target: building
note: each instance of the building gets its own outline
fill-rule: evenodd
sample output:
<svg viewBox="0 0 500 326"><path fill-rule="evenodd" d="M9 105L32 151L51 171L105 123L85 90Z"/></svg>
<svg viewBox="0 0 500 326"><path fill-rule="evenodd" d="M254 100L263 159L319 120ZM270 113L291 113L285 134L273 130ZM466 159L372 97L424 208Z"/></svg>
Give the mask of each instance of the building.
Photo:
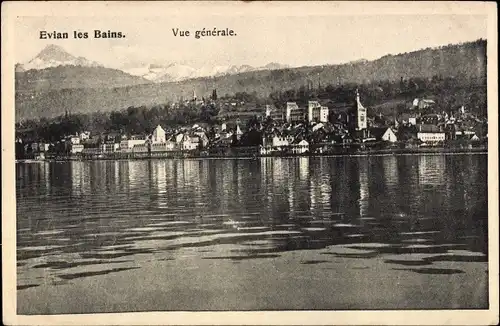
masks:
<svg viewBox="0 0 500 326"><path fill-rule="evenodd" d="M145 139L124 139L126 140L122 140L119 145L120 151L124 152L128 152L132 150L135 146L139 145L143 145L147 142L146 141Z"/></svg>
<svg viewBox="0 0 500 326"><path fill-rule="evenodd" d="M423 124L425 125L419 125L418 127L417 138L424 143L428 143L430 144L437 143L445 141L446 137L446 133L442 131L441 131L439 127L435 125Z"/></svg>
<svg viewBox="0 0 500 326"><path fill-rule="evenodd" d="M359 91L357 89L356 91L356 106L355 111L356 109L355 116L355 130L358 131L366 130L367 128L367 110L362 104L360 101Z"/></svg>
<svg viewBox="0 0 500 326"><path fill-rule="evenodd" d="M185 134L181 143L181 150L194 150L200 147L200 142L199 137L191 137Z"/></svg>
<svg viewBox="0 0 500 326"><path fill-rule="evenodd" d="M82 142L87 140L90 139L90 132L88 131L84 131L79 134L79 137Z"/></svg>
<svg viewBox="0 0 500 326"><path fill-rule="evenodd" d="M158 125L153 132L152 138L152 142L153 144L158 143L165 143L166 141L166 134L163 128L159 125Z"/></svg>
<svg viewBox="0 0 500 326"><path fill-rule="evenodd" d="M71 145L70 152L72 154L82 153L84 149L84 145L80 144L73 144L75 145Z"/></svg>
<svg viewBox="0 0 500 326"><path fill-rule="evenodd" d="M243 133L239 125L239 122L236 126L236 136L239 141L240 139L243 134Z"/></svg>
<svg viewBox="0 0 500 326"><path fill-rule="evenodd" d="M305 140L301 140L297 142L293 142L291 149L293 154L303 154L309 151L309 143Z"/></svg>
<svg viewBox="0 0 500 326"><path fill-rule="evenodd" d="M101 143L100 148L102 153L113 153L117 151L120 147L120 145L119 143L111 142Z"/></svg>
<svg viewBox="0 0 500 326"><path fill-rule="evenodd" d="M98 155L102 154L101 149L99 148L83 148L82 152L81 153L85 155Z"/></svg>
<svg viewBox="0 0 500 326"><path fill-rule="evenodd" d="M199 131L197 131L193 132L193 135L199 138L199 142L201 142L202 147L206 147L208 145L209 141L209 140L205 132L206 131L201 130Z"/></svg>
<svg viewBox="0 0 500 326"><path fill-rule="evenodd" d="M151 146L151 152L162 152L171 151L175 150L176 145L175 142L171 141L165 141L167 142L159 143L152 143Z"/></svg>
<svg viewBox="0 0 500 326"><path fill-rule="evenodd" d="M328 107L322 106L321 105L318 101L309 101L308 104L308 121L311 122L313 121L326 123L327 121L328 123L329 115L329 111Z"/></svg>
<svg viewBox="0 0 500 326"><path fill-rule="evenodd" d="M139 144L137 144L132 147L131 151L134 153L142 153L149 152L149 144L145 143Z"/></svg>
<svg viewBox="0 0 500 326"><path fill-rule="evenodd" d="M373 128L369 128L369 132L370 136L374 138L378 141L397 142L398 139L396 134L395 133L391 128L387 127L371 127Z"/></svg>
<svg viewBox="0 0 500 326"><path fill-rule="evenodd" d="M399 116L399 122L400 122L404 125L416 125L417 123L417 117L415 114L403 113Z"/></svg>
<svg viewBox="0 0 500 326"><path fill-rule="evenodd" d="M276 148L280 148L284 147L289 146L293 139L291 136L281 136L275 135L274 137L273 135L271 142L271 146Z"/></svg>
<svg viewBox="0 0 500 326"><path fill-rule="evenodd" d="M284 122L285 119L284 118L282 110L281 110L277 108L273 105L266 105L266 118L270 118L274 121L280 122L280 123Z"/></svg>
<svg viewBox="0 0 500 326"><path fill-rule="evenodd" d="M70 144L74 145L75 144L80 144L80 137L77 135L73 135L68 137L70 138L68 139Z"/></svg>
<svg viewBox="0 0 500 326"><path fill-rule="evenodd" d="M419 109L419 110L424 109L430 108L434 106L435 105L435 101L430 99L423 99L415 98L413 102L413 107Z"/></svg>
<svg viewBox="0 0 500 326"><path fill-rule="evenodd" d="M301 122L305 120L305 114L304 109L300 108L295 102L287 102L286 111L286 122L289 123L294 123Z"/></svg>

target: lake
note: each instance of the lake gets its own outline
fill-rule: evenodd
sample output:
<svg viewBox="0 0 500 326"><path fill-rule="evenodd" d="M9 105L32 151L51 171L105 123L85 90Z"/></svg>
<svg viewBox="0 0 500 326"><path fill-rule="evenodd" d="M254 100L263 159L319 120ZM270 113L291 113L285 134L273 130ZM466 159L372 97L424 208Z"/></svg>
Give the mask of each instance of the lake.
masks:
<svg viewBox="0 0 500 326"><path fill-rule="evenodd" d="M428 155L222 159L46 162L16 164L17 200L17 301L19 314L49 314L133 311L206 310L302 310L488 308L487 154L445 155Z"/></svg>

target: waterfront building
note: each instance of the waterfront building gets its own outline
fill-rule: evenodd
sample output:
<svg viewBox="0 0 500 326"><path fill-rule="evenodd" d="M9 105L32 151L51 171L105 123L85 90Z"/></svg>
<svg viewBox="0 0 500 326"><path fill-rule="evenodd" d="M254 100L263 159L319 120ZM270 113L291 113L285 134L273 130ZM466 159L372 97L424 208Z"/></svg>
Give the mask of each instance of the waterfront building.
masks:
<svg viewBox="0 0 500 326"><path fill-rule="evenodd" d="M198 148L199 148L199 138L197 137L191 137L185 134L181 143L181 150L194 150Z"/></svg>
<svg viewBox="0 0 500 326"><path fill-rule="evenodd" d="M175 137L175 142L179 144L183 141L184 137L184 133L178 133Z"/></svg>
<svg viewBox="0 0 500 326"><path fill-rule="evenodd" d="M175 150L176 145L175 142L167 140L167 141L160 143L152 143L151 146L151 152L160 152L171 151Z"/></svg>
<svg viewBox="0 0 500 326"><path fill-rule="evenodd" d="M80 144L73 144L72 146L71 144L70 153L73 154L82 153L84 149L84 145Z"/></svg>
<svg viewBox="0 0 500 326"><path fill-rule="evenodd" d="M166 141L166 134L164 129L159 125L158 125L153 132L152 138L152 142L153 144L158 143L165 143Z"/></svg>
<svg viewBox="0 0 500 326"><path fill-rule="evenodd" d="M149 146L145 142L141 144L137 144L132 147L132 152L135 153L144 153L149 151Z"/></svg>
<svg viewBox="0 0 500 326"><path fill-rule="evenodd" d="M135 146L139 145L143 145L147 142L146 141L145 139L124 139L126 140L122 140L119 144L120 151L124 152L128 152L132 150Z"/></svg>
<svg viewBox="0 0 500 326"><path fill-rule="evenodd" d="M209 141L209 140L205 132L206 131L201 130L193 132L193 136L195 136L199 138L199 142L201 143L202 147L206 147L208 145Z"/></svg>
<svg viewBox="0 0 500 326"><path fill-rule="evenodd" d="M371 127L373 128L369 128L369 132L370 136L374 138L378 141L397 142L398 138L394 131L389 127Z"/></svg>
<svg viewBox="0 0 500 326"><path fill-rule="evenodd" d="M279 148L289 146L292 141L293 141L293 137L289 136L281 136L275 135L272 139L271 145L276 148Z"/></svg>
<svg viewBox="0 0 500 326"><path fill-rule="evenodd" d="M98 155L102 153L101 148L97 147L98 148L93 147L91 148L83 148L83 150L81 152L82 154L87 155Z"/></svg>
<svg viewBox="0 0 500 326"><path fill-rule="evenodd" d="M299 140L301 141L297 141L293 142L291 149L293 154L301 154L305 153L309 151L309 143L305 140Z"/></svg>
<svg viewBox="0 0 500 326"><path fill-rule="evenodd" d="M120 147L120 143L111 142L101 143L100 148L102 153L113 153L117 151Z"/></svg>
<svg viewBox="0 0 500 326"><path fill-rule="evenodd" d="M422 125L422 124L418 126L417 138L421 141L425 143L429 143L432 144L440 142L443 142L446 138L446 133L442 131L441 131L439 127L435 125L426 124Z"/></svg>

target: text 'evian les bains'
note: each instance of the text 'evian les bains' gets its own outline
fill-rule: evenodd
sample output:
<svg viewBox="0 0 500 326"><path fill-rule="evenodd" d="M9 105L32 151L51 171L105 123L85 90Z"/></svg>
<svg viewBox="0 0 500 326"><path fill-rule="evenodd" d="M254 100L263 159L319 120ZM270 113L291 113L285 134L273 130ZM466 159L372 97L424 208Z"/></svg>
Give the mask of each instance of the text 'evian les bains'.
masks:
<svg viewBox="0 0 500 326"><path fill-rule="evenodd" d="M89 35L96 39L125 38L125 34L121 32L116 32L109 30L106 31L102 30L94 30L93 33L78 31L74 31L71 33L65 32L51 31L53 32L45 31L40 31L39 38L42 39L69 39L70 37L74 39L88 39Z"/></svg>

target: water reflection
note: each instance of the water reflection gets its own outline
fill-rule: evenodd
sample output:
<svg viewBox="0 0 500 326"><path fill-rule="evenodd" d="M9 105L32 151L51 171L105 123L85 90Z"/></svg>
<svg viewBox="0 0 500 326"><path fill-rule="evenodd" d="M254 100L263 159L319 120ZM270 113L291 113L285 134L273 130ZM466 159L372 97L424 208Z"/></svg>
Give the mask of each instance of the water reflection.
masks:
<svg viewBox="0 0 500 326"><path fill-rule="evenodd" d="M76 266L102 265L104 270L113 271L129 261L178 259L175 252L191 247L202 259L273 259L286 250L320 250L335 245L343 245L354 253L324 253L337 257L379 259L388 264L399 264L409 272L416 266L428 265L435 261L471 261L484 260L487 254L487 222L486 155L465 155L461 156L419 156L262 158L258 160L166 160L78 162L16 165L17 184L18 274L21 289L36 283L29 271L38 270L56 279L68 280L78 273L69 271ZM384 260L383 255L418 254L434 254L433 258L409 260ZM228 256L211 256L210 252L219 245L230 245ZM42 256L47 265L42 268L38 260Z"/></svg>

